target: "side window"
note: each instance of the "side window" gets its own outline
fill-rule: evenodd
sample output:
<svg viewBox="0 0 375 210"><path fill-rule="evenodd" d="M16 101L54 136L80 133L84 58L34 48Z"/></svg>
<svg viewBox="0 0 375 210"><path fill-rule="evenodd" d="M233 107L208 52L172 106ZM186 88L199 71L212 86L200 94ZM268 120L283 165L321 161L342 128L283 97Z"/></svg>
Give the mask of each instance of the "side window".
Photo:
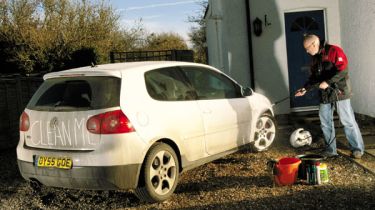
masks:
<svg viewBox="0 0 375 210"><path fill-rule="evenodd" d="M145 76L146 87L148 92L151 97L157 100L170 101L197 100L197 95L195 91L183 72L177 67L171 67L169 68L165 68L153 70L146 73Z"/></svg>
<svg viewBox="0 0 375 210"><path fill-rule="evenodd" d="M233 98L237 98L242 97L241 91L241 87L234 82L226 76L217 72L207 69L196 67L190 67L182 67L184 72L194 87L198 95L198 99L216 99Z"/></svg>

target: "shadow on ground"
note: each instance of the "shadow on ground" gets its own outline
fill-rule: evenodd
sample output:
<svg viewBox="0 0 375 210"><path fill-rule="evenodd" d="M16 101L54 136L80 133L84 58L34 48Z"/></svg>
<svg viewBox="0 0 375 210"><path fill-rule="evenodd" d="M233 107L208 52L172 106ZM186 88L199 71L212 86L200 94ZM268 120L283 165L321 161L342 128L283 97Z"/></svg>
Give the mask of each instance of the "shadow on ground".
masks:
<svg viewBox="0 0 375 210"><path fill-rule="evenodd" d="M286 195L278 196L269 195L271 196L257 199L253 199L229 202L219 202L214 204L206 205L192 206L188 208L179 208L182 209L356 209L355 206L361 206L362 209L375 209L375 189L368 191L358 188L339 188L332 186L327 187L319 187L312 189L303 191L293 192L292 191Z"/></svg>

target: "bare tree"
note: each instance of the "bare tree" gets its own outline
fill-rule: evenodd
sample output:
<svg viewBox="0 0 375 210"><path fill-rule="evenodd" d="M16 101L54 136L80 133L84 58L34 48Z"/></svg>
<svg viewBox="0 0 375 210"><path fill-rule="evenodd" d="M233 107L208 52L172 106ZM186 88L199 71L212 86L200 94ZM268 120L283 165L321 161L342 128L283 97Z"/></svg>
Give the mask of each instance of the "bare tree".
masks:
<svg viewBox="0 0 375 210"><path fill-rule="evenodd" d="M2 67L0 73L22 73L26 74L44 71L55 71L84 65L88 65L92 62L97 63L105 63L109 61L109 51L115 51L186 49L187 45L180 35L173 33L150 33L144 29L141 19L133 24L120 28L120 15L108 4L107 0L7 0L0 2L0 63Z"/></svg>
<svg viewBox="0 0 375 210"><path fill-rule="evenodd" d="M201 5L201 10L198 11L196 15L188 17L188 21L192 23L194 23L198 26L195 26L190 29L190 33L188 35L192 43L194 52L195 54L194 58L195 62L202 63L207 63L207 56L206 35L205 30L206 32L206 23L204 19L204 15L206 11L208 4L207 0L202 2L199 2L200 7Z"/></svg>
<svg viewBox="0 0 375 210"><path fill-rule="evenodd" d="M169 33L163 32L165 33L153 34L155 33L150 34L147 38L147 43L146 50L170 50L174 49L177 50L181 50L188 49L186 42L184 40L179 34L170 32Z"/></svg>
<svg viewBox="0 0 375 210"><path fill-rule="evenodd" d="M1 22L0 29L0 43L1 47L0 52L0 63L3 64L12 71L17 72L29 73L37 71L45 71L60 70L74 65L72 59L72 54L76 51L85 52L90 48L95 62L107 62L109 52L114 45L114 37L118 35L119 28L118 21L119 15L115 13L111 6L107 5L104 0L97 1L75 0L8 0L1 2L0 7Z"/></svg>

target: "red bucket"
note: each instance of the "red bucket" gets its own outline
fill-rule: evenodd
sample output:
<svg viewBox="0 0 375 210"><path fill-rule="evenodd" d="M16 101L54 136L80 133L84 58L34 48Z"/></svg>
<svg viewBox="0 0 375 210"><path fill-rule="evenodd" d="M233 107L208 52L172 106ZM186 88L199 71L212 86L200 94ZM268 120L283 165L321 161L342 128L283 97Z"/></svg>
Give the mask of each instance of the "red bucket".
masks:
<svg viewBox="0 0 375 210"><path fill-rule="evenodd" d="M275 168L276 169L275 180L276 184L280 186L289 185L291 185L295 183L298 176L298 169L301 162L302 161L298 158L292 157L286 157L281 159L276 163Z"/></svg>

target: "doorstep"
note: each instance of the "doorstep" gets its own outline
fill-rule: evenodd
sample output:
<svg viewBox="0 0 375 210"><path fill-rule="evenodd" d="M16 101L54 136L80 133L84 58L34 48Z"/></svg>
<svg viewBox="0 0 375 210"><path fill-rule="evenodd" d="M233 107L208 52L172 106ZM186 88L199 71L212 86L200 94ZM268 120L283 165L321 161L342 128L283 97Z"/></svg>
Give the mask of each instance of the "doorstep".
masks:
<svg viewBox="0 0 375 210"><path fill-rule="evenodd" d="M366 149L366 152L371 155L375 157L375 149Z"/></svg>
<svg viewBox="0 0 375 210"><path fill-rule="evenodd" d="M348 143L345 137L338 137L337 142L337 152L344 157L357 164L361 167L365 169L367 171L375 175L375 149L370 149L366 149L364 154L361 159L356 159L351 157L351 152L348 146ZM366 147L367 148L367 144Z"/></svg>

